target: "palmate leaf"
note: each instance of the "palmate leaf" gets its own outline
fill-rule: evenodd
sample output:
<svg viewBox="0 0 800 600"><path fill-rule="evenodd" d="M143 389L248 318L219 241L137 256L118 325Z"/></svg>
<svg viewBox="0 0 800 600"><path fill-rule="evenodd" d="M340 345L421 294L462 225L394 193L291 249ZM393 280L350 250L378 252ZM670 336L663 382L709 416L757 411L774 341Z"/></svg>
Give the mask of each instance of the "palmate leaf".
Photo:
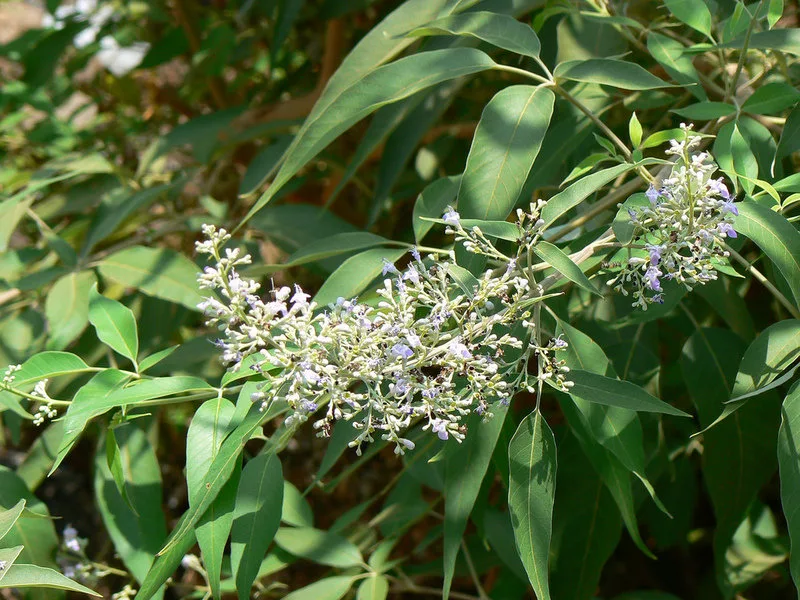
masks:
<svg viewBox="0 0 800 600"><path fill-rule="evenodd" d="M526 417L520 424L509 445L510 476L508 498L517 548L533 589L540 600L550 600L548 574L557 460L555 439L541 412L537 410Z"/></svg>

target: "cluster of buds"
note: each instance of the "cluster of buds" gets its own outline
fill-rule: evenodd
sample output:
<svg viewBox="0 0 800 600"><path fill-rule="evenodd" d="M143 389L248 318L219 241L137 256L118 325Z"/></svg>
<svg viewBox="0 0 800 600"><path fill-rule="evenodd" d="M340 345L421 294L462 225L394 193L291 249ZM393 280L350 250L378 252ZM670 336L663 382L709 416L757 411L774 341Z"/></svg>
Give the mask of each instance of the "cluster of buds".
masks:
<svg viewBox="0 0 800 600"><path fill-rule="evenodd" d="M663 303L662 280L675 280L689 289L716 279L718 266L726 261L729 254L725 249L725 239L737 236L732 224L738 210L723 180L711 178L718 168L707 152L692 153L700 144L701 137L691 132L691 127L681 124L684 136L682 141L672 140L667 154L674 155L677 159L669 177L664 179L660 187L650 186L646 193L649 204L639 208L628 210L634 230L633 242L627 248L627 260L618 274L608 281L608 285L624 295L628 294L628 286L633 288L634 305L646 310L649 303Z"/></svg>
<svg viewBox="0 0 800 600"><path fill-rule="evenodd" d="M277 400L286 400L292 410L289 421L302 422L319 412L313 426L325 437L335 420L349 420L360 434L350 445L358 450L376 434L393 444L400 455L415 445L403 435L417 421L443 440L464 438L463 418L472 412L491 418L493 404L507 405L514 394L521 389L535 390L539 378L565 390L569 387L563 363L552 356L566 345L561 339L539 343L540 332L531 320L531 308L542 299L542 290L519 265L519 254L512 259L500 253L480 231L466 231L456 212L450 208L443 218L469 249L487 255L505 264L476 278L453 263L434 254L424 259L415 248L404 270L386 262L377 298L369 301L341 298L326 307L318 307L299 286L272 288L266 301L259 296L257 282L242 279L236 268L251 263L250 257L223 247L230 238L226 231L205 225L206 240L197 244L198 252L210 255L214 263L199 276L200 287L217 290L219 297L207 299L199 306L222 335L216 342L231 369L239 369L247 356L252 371L267 375L251 398L264 410ZM523 212L519 226L523 238L533 240L529 227L538 223ZM539 373L529 374L528 359L538 359Z"/></svg>
<svg viewBox="0 0 800 600"><path fill-rule="evenodd" d="M55 419L58 414L52 403L52 398L50 398L46 390L46 386L49 380L44 379L37 382L31 395L41 399L42 401L33 419L33 424L37 426L42 426L46 421Z"/></svg>
<svg viewBox="0 0 800 600"><path fill-rule="evenodd" d="M62 533L62 542L59 554L57 560L62 571L65 576L71 579L86 581L93 579L95 574L91 562L86 558L85 551L87 540L78 536L78 532L75 528L68 524L64 529Z"/></svg>

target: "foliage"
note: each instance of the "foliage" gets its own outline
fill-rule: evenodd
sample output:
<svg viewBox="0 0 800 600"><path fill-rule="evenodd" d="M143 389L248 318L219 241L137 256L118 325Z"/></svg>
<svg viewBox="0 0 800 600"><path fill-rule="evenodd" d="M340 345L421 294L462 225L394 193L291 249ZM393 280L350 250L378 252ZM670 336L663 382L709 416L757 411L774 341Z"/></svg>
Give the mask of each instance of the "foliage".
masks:
<svg viewBox="0 0 800 600"><path fill-rule="evenodd" d="M6 365L0 390L0 586L22 596L102 593L116 598L259 596L363 600L420 595L506 599L785 598L800 590L800 457L798 363L800 356L800 175L799 10L796 2L723 0L615 1L472 0L200 2L55 2L40 23L0 45L0 249L0 363Z"/></svg>

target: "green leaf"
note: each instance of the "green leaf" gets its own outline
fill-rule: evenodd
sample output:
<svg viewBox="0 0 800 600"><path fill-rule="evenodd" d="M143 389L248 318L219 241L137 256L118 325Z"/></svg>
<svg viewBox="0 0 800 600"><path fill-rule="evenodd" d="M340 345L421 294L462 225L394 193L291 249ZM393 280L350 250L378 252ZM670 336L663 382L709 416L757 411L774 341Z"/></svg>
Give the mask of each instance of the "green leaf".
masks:
<svg viewBox="0 0 800 600"><path fill-rule="evenodd" d="M638 386L630 382L614 379L587 371L577 370L570 372L568 378L574 385L568 392L591 402L643 412L652 412L686 417L690 415L654 397Z"/></svg>
<svg viewBox="0 0 800 600"><path fill-rule="evenodd" d="M734 222L734 227L736 231L746 236L759 246L775 265L786 280L789 286L796 306L800 306L800 233L781 215L755 202L745 201L737 204L739 215Z"/></svg>
<svg viewBox="0 0 800 600"><path fill-rule="evenodd" d="M553 434L538 409L529 415L521 422L509 444L510 477L508 493L508 500L517 548L534 591L540 600L550 600L548 570L557 463L557 451Z"/></svg>
<svg viewBox="0 0 800 600"><path fill-rule="evenodd" d="M156 352L142 359L139 364L139 373L143 373L171 355L174 351L178 349L180 345L176 345Z"/></svg>
<svg viewBox="0 0 800 600"><path fill-rule="evenodd" d="M220 448L224 438L233 430L234 426L231 422L236 409L231 402L223 398L207 400L194 414L187 433L186 450L186 479L190 506L196 505L205 487L205 479L210 467ZM217 497L197 524L195 532L213 596L220 597L220 577L223 555L233 521L233 513L239 477L233 476Z"/></svg>
<svg viewBox="0 0 800 600"><path fill-rule="evenodd" d="M470 36L498 47L520 55L538 58L540 50L540 43L538 37L532 28L508 15L493 12L481 11L474 11L437 19L422 27L415 29L407 35L412 36L453 35Z"/></svg>
<svg viewBox="0 0 800 600"><path fill-rule="evenodd" d="M24 510L26 502L25 499L20 499L14 506L6 510L0 510L0 541L9 532Z"/></svg>
<svg viewBox="0 0 800 600"><path fill-rule="evenodd" d="M129 423L113 430L119 444L120 463L126 495L120 493L108 466L105 453L101 449L96 455L94 485L96 502L104 524L116 551L128 570L141 582L152 565L153 559L166 538L166 523L162 508L162 488L159 462L146 434L133 423ZM125 497L130 500L130 507Z"/></svg>
<svg viewBox="0 0 800 600"><path fill-rule="evenodd" d="M146 294L183 305L192 310L198 310L196 305L203 300L198 287L196 279L199 269L196 264L178 252L164 248L157 249L140 246L134 246L115 253L99 262L98 268L101 275L125 286L137 288Z"/></svg>
<svg viewBox="0 0 800 600"><path fill-rule="evenodd" d="M265 183L266 179L272 175L277 168L281 158L289 146L292 140L292 136L281 136L271 143L263 147L251 160L244 175L241 180L238 192L240 196L246 196L254 192Z"/></svg>
<svg viewBox="0 0 800 600"><path fill-rule="evenodd" d="M213 389L205 381L189 376L166 377L143 380L126 385L129 376L115 369L108 369L97 374L77 392L64 417L64 434L53 470L57 467L69 451L89 421L113 408L129 405L135 405L145 401L187 392Z"/></svg>
<svg viewBox="0 0 800 600"><path fill-rule="evenodd" d="M391 243L391 241L381 236L367 232L366 231L340 233L321 239L302 248L290 256L285 263L276 267L282 269L317 261L328 257Z"/></svg>
<svg viewBox="0 0 800 600"><path fill-rule="evenodd" d="M102 595L80 584L69 579L57 571L48 568L30 564L13 564L0 582L0 588L20 588L24 587L43 588L53 588L76 592L98 597L102 597Z"/></svg>
<svg viewBox="0 0 800 600"><path fill-rule="evenodd" d="M89 311L88 316L89 320L95 328L99 339L118 353L130 359L135 365L138 353L138 336L136 320L132 311L122 304L114 300L107 298L99 293L96 282L92 287L89 296Z"/></svg>
<svg viewBox="0 0 800 600"><path fill-rule="evenodd" d="M35 383L44 379L50 379L65 375L81 373L89 369L85 362L75 355L70 353L58 351L48 351L38 353L23 363L20 370L16 372L13 387L26 391ZM26 419L32 419L31 415L19 405L17 397L10 392L0 390L0 404Z"/></svg>
<svg viewBox="0 0 800 600"><path fill-rule="evenodd" d="M313 527L314 514L310 506L298 489L288 481L284 481L281 517L282 522L299 527Z"/></svg>
<svg viewBox="0 0 800 600"><path fill-rule="evenodd" d="M623 244L627 244L631 242L636 228L632 223L631 217L628 211L651 205L644 193L637 193L632 195L620 206L616 215L612 223L612 229L618 241Z"/></svg>
<svg viewBox="0 0 800 600"><path fill-rule="evenodd" d="M557 65L553 73L556 78L607 85L628 90L643 90L676 87L660 79L637 64L621 60L605 58L591 58L583 60L574 60L563 62Z"/></svg>
<svg viewBox="0 0 800 600"><path fill-rule="evenodd" d="M571 209L578 205L589 196L622 174L633 169L634 165L620 164L591 174L577 181L548 200L541 212L541 217L545 222L544 228L548 228Z"/></svg>
<svg viewBox="0 0 800 600"><path fill-rule="evenodd" d="M781 159L800 150L800 105L792 110L785 122L776 151L775 158L776 161Z"/></svg>
<svg viewBox="0 0 800 600"><path fill-rule="evenodd" d="M742 110L750 113L771 115L779 113L786 109L795 105L800 99L800 92L794 86L781 82L773 82L757 88L751 96L749 96L742 106Z"/></svg>
<svg viewBox="0 0 800 600"><path fill-rule="evenodd" d="M312 159L333 140L360 120L384 105L400 100L441 82L486 70L496 65L484 52L470 48L453 48L414 54L373 70L346 86L341 86L332 78L326 89L326 93L319 100L286 153L284 161L273 182L241 222L243 224L264 206L306 163Z"/></svg>
<svg viewBox="0 0 800 600"><path fill-rule="evenodd" d="M547 88L518 85L505 88L491 99L484 109L473 139L458 194L458 207L462 217L489 220L504 220L514 207L540 148L551 118L554 102L554 93Z"/></svg>
<svg viewBox="0 0 800 600"><path fill-rule="evenodd" d="M318 564L341 568L355 567L365 563L357 546L338 534L308 527L298 528L288 527L290 528L279 528L274 538L277 545L284 550L295 556L307 559Z"/></svg>
<svg viewBox="0 0 800 600"><path fill-rule="evenodd" d="M775 50L796 56L800 56L800 29L796 28L787 28L785 29L776 29L768 31L755 32L750 37L747 45L748 49ZM735 48L739 49L743 47L746 38L743 36L719 46L723 48Z"/></svg>
<svg viewBox="0 0 800 600"><path fill-rule="evenodd" d="M82 333L88 323L89 301L90 290L96 281L93 271L83 271L70 273L58 279L48 293L45 303L45 310L51 335L47 341L47 348L51 350L60 350L66 347Z"/></svg>
<svg viewBox="0 0 800 600"><path fill-rule="evenodd" d="M283 494L283 480L281 464L277 456L269 450L248 461L243 470L236 497L233 525L231 531L231 565L235 576L240 599L247 599L250 595L250 589L257 576L260 565L280 525Z"/></svg>
<svg viewBox="0 0 800 600"><path fill-rule="evenodd" d="M664 35L651 31L647 37L647 48L653 58L661 64L670 76L677 82L685 86L690 93L700 100L706 100L707 96L703 88L700 84L700 77L692 62L691 58L684 53L684 47L682 43Z"/></svg>
<svg viewBox="0 0 800 600"><path fill-rule="evenodd" d="M224 440L206 475L204 484L196 501L182 517L171 534L165 546L159 553L137 595L137 600L148 600L173 573L195 541L194 527L228 483L240 460L240 455L244 445L259 428L265 416L255 406L250 409L245 419Z"/></svg>
<svg viewBox="0 0 800 600"><path fill-rule="evenodd" d="M0 564L3 568L0 571L0 583L2 583L2 579L15 562L23 549L23 546L14 546L16 547L4 548L0 548Z"/></svg>
<svg viewBox="0 0 800 600"><path fill-rule="evenodd" d="M566 254L558 247L543 240L537 243L533 249L535 254L541 259L547 263L563 276L585 290L602 297L602 295L583 272L579 266Z"/></svg>
<svg viewBox="0 0 800 600"><path fill-rule="evenodd" d="M558 468L553 523L551 585L553 598L568 598L576 600L591 600L598 585L603 566L619 542L622 522L612 496L587 459L573 436L568 436L558 447Z"/></svg>
<svg viewBox="0 0 800 600"><path fill-rule="evenodd" d="M783 0L770 0L768 6L768 25L771 30L780 19L783 13L784 8L784 4Z"/></svg>
<svg viewBox="0 0 800 600"><path fill-rule="evenodd" d="M702 121L714 120L735 114L737 110L734 106L724 102L702 101L681 109L676 109L671 111L686 119Z"/></svg>
<svg viewBox="0 0 800 600"><path fill-rule="evenodd" d="M86 257L95 246L109 236L135 212L142 211L163 194L185 183L185 178L179 177L176 181L135 192L129 189L122 188L119 193L109 195L109 200L101 203L94 213L92 220L81 251L81 256Z"/></svg>
<svg viewBox="0 0 800 600"><path fill-rule="evenodd" d="M373 280L381 274L384 264L384 259L392 263L402 257L407 251L403 249L374 248L364 251L349 258L335 271L327 278L313 299L318 305L323 306L336 301L339 297L352 298L356 296L367 288Z"/></svg>
<svg viewBox="0 0 800 600"><path fill-rule="evenodd" d="M723 590L731 590L737 573L727 566L726 555L735 533L757 493L771 476L776 466L775 443L779 425L779 404L771 402L750 402L730 417L703 433L703 473L712 503L716 519L714 546L718 580ZM684 346L680 362L689 393L696 406L701 426L708 427L717 418L733 389L737 365L744 349L742 341L730 331L717 329L699 329L691 336Z"/></svg>
<svg viewBox="0 0 800 600"><path fill-rule="evenodd" d="M707 37L711 38L712 14L703 0L665 0L665 4L669 11L679 20Z"/></svg>
<svg viewBox="0 0 800 600"><path fill-rule="evenodd" d="M794 319L787 319L776 323L766 328L748 347L741 361L732 392L733 396L730 402L738 401L743 395L750 394L767 386L789 367L800 355L800 320Z"/></svg>
<svg viewBox="0 0 800 600"><path fill-rule="evenodd" d="M800 382L797 382L790 390L783 402L781 413L782 420L778 436L778 458L780 474L780 488L783 511L787 521L787 526L791 542L790 563L790 570L796 588L800 589L800 554L796 551L800 542L800 515L797 510L800 500L800 424L797 419L800 415Z"/></svg>
<svg viewBox="0 0 800 600"><path fill-rule="evenodd" d="M496 415L488 422L483 424L483 418L477 414L470 415L466 424L470 433L459 446L452 445L446 452L445 481L444 493L445 499L443 551L444 555L444 574L443 597L446 600L449 596L458 553L467 524L485 477L507 413L507 408L498 406L494 411Z"/></svg>
<svg viewBox="0 0 800 600"><path fill-rule="evenodd" d="M389 590L389 581L384 575L375 574L363 580L358 589L356 596L356 600L386 600Z"/></svg>
<svg viewBox="0 0 800 600"><path fill-rule="evenodd" d="M339 600L345 596L356 579L351 576L337 576L323 579L315 582L291 593L284 597L284 600Z"/></svg>
<svg viewBox="0 0 800 600"><path fill-rule="evenodd" d="M0 509L15 509L22 498L26 501L25 509L11 526L3 537L3 545L8 547L20 545L24 546L19 558L21 562L55 567L54 555L58 542L58 537L48 510L47 506L29 491L20 477L13 471L4 466L0 465Z"/></svg>

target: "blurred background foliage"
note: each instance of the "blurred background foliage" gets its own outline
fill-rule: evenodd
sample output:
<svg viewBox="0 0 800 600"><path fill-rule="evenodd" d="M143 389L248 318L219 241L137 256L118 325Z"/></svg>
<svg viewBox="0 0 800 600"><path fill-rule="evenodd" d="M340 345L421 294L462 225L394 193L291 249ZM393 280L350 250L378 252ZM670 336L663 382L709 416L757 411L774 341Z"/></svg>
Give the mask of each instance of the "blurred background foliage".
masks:
<svg viewBox="0 0 800 600"><path fill-rule="evenodd" d="M88 327L88 294L99 276L108 296L121 300L136 313L143 356L180 343L179 348L152 368L152 374L186 373L211 380L223 374L214 348L206 339L196 307L194 245L202 222L237 225L262 193L292 138L347 52L401 2L392 0L179 0L144 2L0 2L0 365L19 363L39 351L69 349L93 364L114 366L116 359ZM248 223L243 243L268 266L317 239L341 232L368 230L394 240L414 242L413 214L419 194L437 179L461 173L481 111L495 92L518 80L511 74L493 70L478 77L450 80L378 112L337 138ZM735 118L762 178L775 181L796 170L800 133L782 136L788 110L797 104L798 64L779 61L773 72L747 68L753 80L736 82L737 104L764 85L774 85L767 108L730 117L685 108L697 102L730 100L730 90L722 89L719 69L735 69L736 63L717 64L697 49L694 57L683 49L704 39L701 25L673 18L661 2L486 0L479 7L517 16L537 30L548 67L567 60L622 56L662 78L686 86L631 93L591 84L576 86L575 95L623 139L633 110L648 133L671 129L684 119L712 122L712 134ZM588 488L556 504L556 544L569 556L573 519L583 527L584 494L600 493L610 515L591 525L608 528L608 561L599 584L603 599L634 589L666 590L686 600L719 598L712 549L715 516L701 476L699 445L666 445L660 421L644 421L658 491L674 518L669 520L636 489L645 544L660 557L651 562L623 532L612 501L572 436L566 433L558 448L575 470L558 476L585 479ZM625 299L608 298L579 313L579 327L602 345L623 376L677 404L690 405L684 378L704 378L680 362L682 342L702 323L728 326L748 342L780 313L757 285L736 296L731 281L719 281L686 300L695 318L677 311L665 322L632 318ZM442 463L427 463L424 449L403 462L376 447L372 463L348 477L363 462L347 454L308 497L317 528L343 528L359 517L359 507L392 481L377 527L360 530L365 537L405 532L401 549L414 557L406 573L437 587L440 570ZM59 422L37 431L12 410L1 411L0 487L20 483L90 538L91 556L119 566L92 492L93 445L104 440L104 431L95 427L53 476L46 479L61 432ZM764 463L764 490L737 534L742 587L756 583L746 597L764 600L795 597L784 560L788 549L774 464ZM589 172L607 150L590 120L566 100L558 99L552 124L522 195L549 198L572 171ZM508 576L521 565L502 554L503 544L513 544L506 516L491 505L488 484L469 544L494 599L525 597L525 579ZM186 429L193 406L177 405L142 422L157 449L168 529L173 527L187 500L183 472ZM758 9L765 28L773 2L706 1L722 43L740 38ZM291 444L283 463L284 477L302 491L313 481L327 444L306 435ZM276 282L299 281L313 290L354 251L286 270L264 269ZM303 563L287 567L279 579L292 590L317 580L326 568ZM776 28L798 28L798 3L780 3ZM41 564L50 564L58 541L53 530L42 526ZM173 593L191 592L201 582L196 572L184 570ZM160 278L144 279L132 271L142 261L163 266ZM570 563L554 562L554 579L569 591ZM691 423L671 423L671 439L686 440L695 430ZM68 395L84 382L74 379L51 391ZM518 55L491 50L497 61L515 65ZM669 600L668 592L618 598ZM555 408L548 419L556 428L564 422ZM440 232L431 231L431 245L444 242ZM721 335L719 346L740 345ZM437 48L437 38L415 43ZM468 566L459 562L456 574L465 576ZM108 595L116 583L100 587ZM277 558L292 562L280 549Z"/></svg>

